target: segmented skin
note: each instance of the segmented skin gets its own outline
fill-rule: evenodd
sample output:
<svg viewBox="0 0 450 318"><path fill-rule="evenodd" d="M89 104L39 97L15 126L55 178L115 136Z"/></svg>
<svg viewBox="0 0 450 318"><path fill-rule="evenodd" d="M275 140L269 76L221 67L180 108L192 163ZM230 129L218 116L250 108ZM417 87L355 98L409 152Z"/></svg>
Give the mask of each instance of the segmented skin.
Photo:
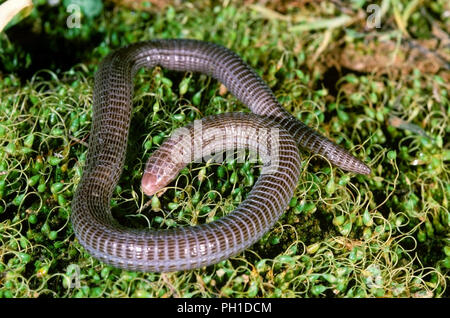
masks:
<svg viewBox="0 0 450 318"><path fill-rule="evenodd" d="M153 40L137 43L120 49L107 56L101 64L95 76L93 98L93 117L87 157L82 177L73 199L71 220L76 237L86 250L94 257L113 266L129 270L152 272L166 272L191 269L214 264L246 249L260 239L274 224L285 210L298 182L300 165L298 147L323 155L332 163L345 170L368 175L371 169L343 149L293 117L283 109L268 86L238 55L226 48L215 44L193 40ZM171 137L152 155L153 166L147 165L147 169L166 170L169 163L178 171L188 163L175 162L177 155L167 155L170 147L174 153L193 151L198 143L206 145L203 152L242 148L258 151L264 165L260 176L245 200L232 212L225 217L207 224L165 230L133 229L120 225L111 215L110 200L122 172L125 159L132 107L133 77L141 67L150 68L160 66L169 70L199 72L212 76L224 84L231 93L251 110L253 114L233 113L214 116L202 120L202 129L210 128L222 137L218 143L209 134L194 134L194 125L186 126L192 142L179 143ZM269 131L277 130L278 146L262 145L259 133L246 133L245 131Z"/></svg>

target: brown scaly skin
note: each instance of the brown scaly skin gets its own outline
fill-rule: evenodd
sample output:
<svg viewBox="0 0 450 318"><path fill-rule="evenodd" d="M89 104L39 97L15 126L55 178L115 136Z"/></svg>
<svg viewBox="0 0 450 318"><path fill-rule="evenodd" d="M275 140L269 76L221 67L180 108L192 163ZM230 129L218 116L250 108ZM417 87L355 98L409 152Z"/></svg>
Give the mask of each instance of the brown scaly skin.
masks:
<svg viewBox="0 0 450 318"><path fill-rule="evenodd" d="M86 165L72 203L72 214L71 219L76 237L91 255L111 265L130 270L162 272L191 269L216 263L248 248L270 229L284 211L292 196L298 180L300 168L299 147L324 156L331 162L345 170L368 175L371 171L364 163L296 119L284 110L263 80L233 52L219 45L195 40L155 40L133 44L110 54L100 65L95 77L92 126ZM202 142L204 152L215 152L228 149L247 148L257 151L265 164L260 176L246 199L230 214L219 220L198 226L156 231L131 229L118 224L111 216L109 202L123 168L132 108L133 78L137 70L142 67L150 68L158 65L171 70L199 72L207 74L221 81L235 97L248 106L254 114L231 113L207 118L202 121L203 129L212 128L211 133L194 134L194 125L188 125L186 132L195 142L182 143L171 137L156 151L146 168L142 186L144 191L150 194L156 193L176 176L177 171L187 163L177 157L180 152L193 151ZM267 144L267 131L277 132Z"/></svg>

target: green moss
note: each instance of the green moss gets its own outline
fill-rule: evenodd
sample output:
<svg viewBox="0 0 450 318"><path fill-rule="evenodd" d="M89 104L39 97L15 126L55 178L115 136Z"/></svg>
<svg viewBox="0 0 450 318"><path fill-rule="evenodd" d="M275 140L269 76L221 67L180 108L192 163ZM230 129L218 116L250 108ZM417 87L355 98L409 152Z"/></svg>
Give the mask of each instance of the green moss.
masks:
<svg viewBox="0 0 450 318"><path fill-rule="evenodd" d="M342 75L327 88L317 65L324 65L321 59L310 65L327 29L310 30L301 33L287 32L291 23L261 13L252 7L242 7L232 1L225 7L200 4L194 8L183 6L152 11L113 10L107 5L99 15L83 18L80 29L66 29L67 12L62 8L48 7L43 0L23 24L44 38L51 47L47 64L40 63L34 49L16 41L14 33L0 34L0 59L3 63L0 85L0 242L3 251L0 259L0 297L9 297L311 297L439 297L448 294L449 247L448 232L449 225L448 198L450 193L448 168L449 152L444 142L449 131L448 115L450 111L446 83L441 77L415 72L400 78L359 73ZM93 74L100 60L115 48L140 40L175 37L195 38L219 43L237 52L267 81L288 111L360 156L371 165L373 172L369 177L347 174L305 153L299 184L286 212L273 228L249 250L216 265L192 271L164 274L128 272L113 268L92 258L76 241L69 220L71 199L82 172L91 120ZM218 83L203 75L174 73L158 69L139 72L136 78L130 149L123 174L112 199L113 214L122 222L140 227L165 228L210 222L228 213L245 198L259 174L259 164L230 162L220 165L214 163L194 164L185 169L162 197L148 201L140 192L140 178L146 159L174 129L207 115L247 109L229 94L220 95ZM331 41L362 41L358 25L350 25L346 31L338 27L331 34ZM421 28L425 19L413 14L408 21L411 32L425 38L429 31ZM413 125L397 127L388 124L390 116L396 116ZM325 15L340 16L339 10L330 3ZM433 3L431 10L443 12L442 6ZM305 14L321 14L305 7ZM68 56L64 62L50 56ZM296 15L293 9L286 12L286 16ZM67 43L78 43L68 51Z"/></svg>

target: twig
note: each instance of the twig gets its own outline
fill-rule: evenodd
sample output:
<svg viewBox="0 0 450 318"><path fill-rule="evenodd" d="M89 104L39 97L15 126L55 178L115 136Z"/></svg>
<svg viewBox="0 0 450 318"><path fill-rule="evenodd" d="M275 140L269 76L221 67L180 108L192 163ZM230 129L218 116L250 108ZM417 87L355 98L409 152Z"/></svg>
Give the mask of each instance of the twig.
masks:
<svg viewBox="0 0 450 318"><path fill-rule="evenodd" d="M352 23L356 19L346 15L342 15L336 18L326 19L318 19L314 21L294 26L289 29L289 31L294 32L301 32L322 29L332 29L340 27L346 26Z"/></svg>

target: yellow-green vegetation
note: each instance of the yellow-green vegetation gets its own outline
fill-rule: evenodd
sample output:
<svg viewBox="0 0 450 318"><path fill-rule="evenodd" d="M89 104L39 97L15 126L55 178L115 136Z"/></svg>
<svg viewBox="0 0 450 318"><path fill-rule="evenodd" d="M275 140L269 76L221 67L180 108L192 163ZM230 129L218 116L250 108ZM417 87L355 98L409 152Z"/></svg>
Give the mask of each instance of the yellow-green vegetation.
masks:
<svg viewBox="0 0 450 318"><path fill-rule="evenodd" d="M407 61L405 49L417 48L417 41L436 38L449 24L447 1L382 1L380 28L367 28L369 1L354 1L345 8L326 1L296 7L263 7L259 4L243 5L235 0L209 6L201 2L156 8L148 2L133 10L98 1L82 1L80 25L68 29L67 20L72 13L66 10L71 0L52 7L42 0L36 1L32 14L0 35L0 297L406 297L448 297L450 251L448 198L450 193L448 136L450 107L449 102L448 61L431 49L422 47L418 54L437 56L438 69L429 69ZM335 168L325 161L305 153L299 184L285 214L265 237L244 253L215 265L197 270L163 274L130 272L112 268L90 257L74 237L70 222L71 200L80 178L86 154L92 113L93 75L100 60L116 48L141 40L182 37L199 39L222 44L238 53L267 81L286 109L354 153L370 165L373 171L370 176L355 176ZM258 176L258 165L237 162L193 164L185 169L162 197L149 201L140 190L140 178L147 158L173 130L205 115L248 110L215 81L203 75L171 72L158 68L139 72L135 80L134 110L125 170L111 202L114 214L122 223L140 227L167 228L209 222L229 212L243 200ZM349 55L383 57L387 63L376 68L358 64L363 59L348 63ZM391 49L380 52L375 48L392 43Z"/></svg>

